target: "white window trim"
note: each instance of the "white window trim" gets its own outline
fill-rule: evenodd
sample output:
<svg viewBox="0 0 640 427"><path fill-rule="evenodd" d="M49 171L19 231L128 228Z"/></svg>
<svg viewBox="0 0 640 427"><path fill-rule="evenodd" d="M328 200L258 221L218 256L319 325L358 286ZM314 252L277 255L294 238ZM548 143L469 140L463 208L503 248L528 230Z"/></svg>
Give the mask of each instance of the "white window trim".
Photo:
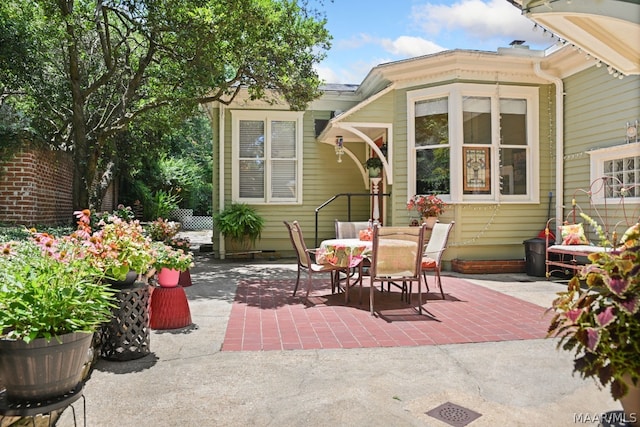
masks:
<svg viewBox="0 0 640 427"><path fill-rule="evenodd" d="M255 204L284 204L282 205L302 204L303 196L303 154L302 156L304 134L303 133L303 120L304 112L260 110L231 110L232 118L232 138L231 142L232 146L232 199L237 202L241 202ZM275 120L290 121L296 121L296 156L297 166L296 175L297 179L296 186L296 196L290 200L285 200L281 198L271 198L269 192L271 186L269 173L265 173L265 183L266 193L264 199L248 198L240 198L239 175L239 151L240 147L239 124L240 120L261 120L265 121L265 135L269 134L270 126L270 122ZM270 151L265 147L265 154L268 164L270 164Z"/></svg>
<svg viewBox="0 0 640 427"><path fill-rule="evenodd" d="M539 203L539 99L537 87L512 86L493 84L477 84L456 83L447 85L407 92L407 146L408 196L415 194L416 161L415 156L415 102L437 98L448 97L449 127L450 168L451 172L451 195L442 195L443 200L452 203L485 203L489 202L512 203ZM493 123L491 153L492 170L491 181L491 195L463 195L462 144L463 137L462 114L462 99L467 96L491 97L492 111L498 111L500 98L510 98L525 99L527 103L527 147L530 154L527 158L527 195L504 195L500 193L498 149L499 151L499 137L497 116L492 117Z"/></svg>
<svg viewBox="0 0 640 427"><path fill-rule="evenodd" d="M592 150L587 153L590 155L590 183L604 176L604 163L607 161L635 156L640 152L640 142L635 143L628 143L615 146ZM593 202L601 204L605 202L604 192L599 191L592 194ZM640 197L625 197L625 203L640 204ZM612 202L617 203L621 202L621 198L607 198L608 203Z"/></svg>

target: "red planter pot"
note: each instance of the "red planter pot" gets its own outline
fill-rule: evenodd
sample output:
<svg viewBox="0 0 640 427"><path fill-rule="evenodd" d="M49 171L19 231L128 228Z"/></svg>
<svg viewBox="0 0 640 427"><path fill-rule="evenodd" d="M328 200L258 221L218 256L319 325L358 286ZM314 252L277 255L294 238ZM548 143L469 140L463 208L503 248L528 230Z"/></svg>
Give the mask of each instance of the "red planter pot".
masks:
<svg viewBox="0 0 640 427"><path fill-rule="evenodd" d="M158 284L162 287L177 287L180 279L180 271L178 270L170 269L166 268L162 268L158 274L157 278Z"/></svg>
<svg viewBox="0 0 640 427"><path fill-rule="evenodd" d="M179 286L184 287L188 287L192 285L192 281L190 273L190 272L187 268L187 270L180 272L179 285Z"/></svg>

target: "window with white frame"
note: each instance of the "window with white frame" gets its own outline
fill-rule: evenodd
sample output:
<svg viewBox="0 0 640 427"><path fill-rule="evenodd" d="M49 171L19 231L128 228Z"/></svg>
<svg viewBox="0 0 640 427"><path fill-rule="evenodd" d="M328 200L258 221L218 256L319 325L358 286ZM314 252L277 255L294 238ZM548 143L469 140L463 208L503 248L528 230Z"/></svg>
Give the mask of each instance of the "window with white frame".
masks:
<svg viewBox="0 0 640 427"><path fill-rule="evenodd" d="M407 92L408 128L409 194L439 194L451 202L472 201L501 201L538 202L538 179L534 171L538 171L538 88L500 85L462 84L452 84L444 86Z"/></svg>
<svg viewBox="0 0 640 427"><path fill-rule="evenodd" d="M250 203L298 203L302 198L302 179L301 166L303 112L239 110L232 110L232 147L233 164L232 168L233 186L233 200Z"/></svg>
<svg viewBox="0 0 640 427"><path fill-rule="evenodd" d="M591 182L605 176L610 178L606 187L606 194L594 193L594 202L602 202L605 196L608 199L619 199L623 193L626 201L635 202L640 202L640 154L640 143L631 143L607 148L593 150L589 152L590 156L590 174Z"/></svg>

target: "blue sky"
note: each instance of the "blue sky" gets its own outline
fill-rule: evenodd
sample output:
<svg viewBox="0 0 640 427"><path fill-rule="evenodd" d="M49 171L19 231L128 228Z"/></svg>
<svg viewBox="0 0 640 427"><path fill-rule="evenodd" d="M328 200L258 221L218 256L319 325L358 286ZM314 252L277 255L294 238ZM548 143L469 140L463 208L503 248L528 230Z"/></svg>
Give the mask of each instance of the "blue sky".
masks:
<svg viewBox="0 0 640 427"><path fill-rule="evenodd" d="M317 68L320 77L329 83L359 83L375 65L452 49L469 49L495 51L500 47L508 47L512 40L525 40L530 49L545 49L553 45L554 41L544 36L541 30L533 31L534 24L522 15L518 9L505 0L332 0L326 0L321 8L326 14L328 21L327 27L333 37L332 46L326 58Z"/></svg>

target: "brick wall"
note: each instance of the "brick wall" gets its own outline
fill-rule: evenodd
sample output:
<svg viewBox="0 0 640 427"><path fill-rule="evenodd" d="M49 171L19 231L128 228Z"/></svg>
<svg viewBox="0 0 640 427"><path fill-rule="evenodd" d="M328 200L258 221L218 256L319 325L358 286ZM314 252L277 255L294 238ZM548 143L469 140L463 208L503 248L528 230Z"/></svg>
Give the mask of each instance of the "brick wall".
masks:
<svg viewBox="0 0 640 427"><path fill-rule="evenodd" d="M452 269L453 271L465 274L480 274L503 273L524 273L526 265L524 260L466 260L454 259L452 262Z"/></svg>
<svg viewBox="0 0 640 427"><path fill-rule="evenodd" d="M0 222L32 226L37 225L71 224L73 215L72 194L73 162L70 153L42 150L19 151L12 160L0 164Z"/></svg>

